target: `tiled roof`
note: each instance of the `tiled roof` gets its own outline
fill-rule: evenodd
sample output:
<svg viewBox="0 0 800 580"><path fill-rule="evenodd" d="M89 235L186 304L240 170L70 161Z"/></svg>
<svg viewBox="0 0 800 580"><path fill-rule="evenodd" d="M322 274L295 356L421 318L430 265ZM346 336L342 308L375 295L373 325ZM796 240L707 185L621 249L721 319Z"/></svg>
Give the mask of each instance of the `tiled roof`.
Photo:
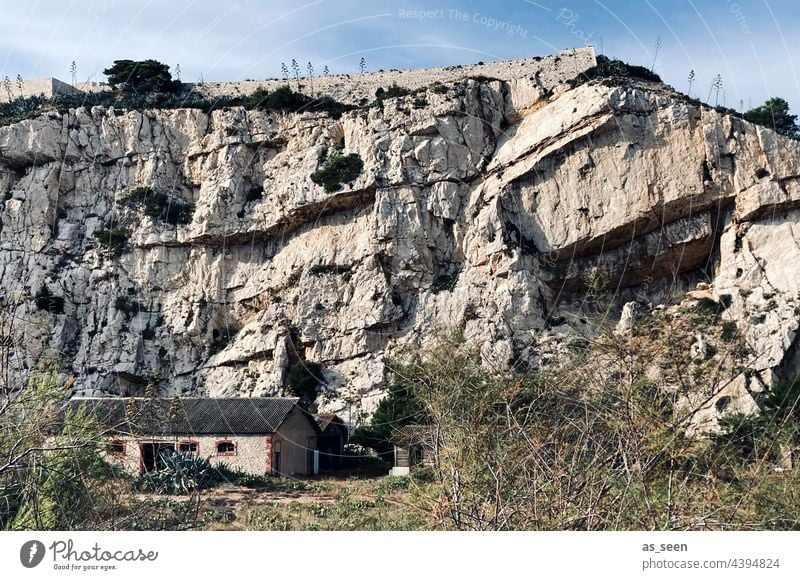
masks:
<svg viewBox="0 0 800 580"><path fill-rule="evenodd" d="M135 398L73 398L66 404L65 410L77 411L81 409L89 411L107 428L122 432L159 435L186 435L219 434L232 435L263 434L276 432L298 404L298 398L242 398L159 398L155 399Z"/></svg>

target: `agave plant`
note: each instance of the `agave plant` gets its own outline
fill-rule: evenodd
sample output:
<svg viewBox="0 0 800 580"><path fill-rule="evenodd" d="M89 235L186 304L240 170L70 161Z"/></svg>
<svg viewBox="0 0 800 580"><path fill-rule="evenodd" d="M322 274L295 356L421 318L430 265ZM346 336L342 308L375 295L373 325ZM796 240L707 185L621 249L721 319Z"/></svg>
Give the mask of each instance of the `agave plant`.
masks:
<svg viewBox="0 0 800 580"><path fill-rule="evenodd" d="M212 468L207 459L203 458L191 453L169 453L161 456L163 467L156 471L152 471L143 475L139 483L139 488L159 494L185 494L213 485Z"/></svg>

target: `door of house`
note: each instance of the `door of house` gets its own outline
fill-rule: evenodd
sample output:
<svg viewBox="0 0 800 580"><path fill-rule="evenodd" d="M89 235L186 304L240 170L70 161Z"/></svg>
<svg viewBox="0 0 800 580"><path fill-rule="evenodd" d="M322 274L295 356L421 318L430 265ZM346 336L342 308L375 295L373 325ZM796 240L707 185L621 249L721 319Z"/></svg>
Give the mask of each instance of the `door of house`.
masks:
<svg viewBox="0 0 800 580"><path fill-rule="evenodd" d="M412 445L409 450L409 466L413 467L421 463L423 459L423 451L421 446L417 445Z"/></svg>
<svg viewBox="0 0 800 580"><path fill-rule="evenodd" d="M282 447L282 440L277 440L274 444L274 454L273 473L277 475L282 475L281 455Z"/></svg>
<svg viewBox="0 0 800 580"><path fill-rule="evenodd" d="M140 445L141 456L142 460L141 464L142 472L156 471L164 467L164 455L175 452L175 444L157 442L159 443L144 443Z"/></svg>

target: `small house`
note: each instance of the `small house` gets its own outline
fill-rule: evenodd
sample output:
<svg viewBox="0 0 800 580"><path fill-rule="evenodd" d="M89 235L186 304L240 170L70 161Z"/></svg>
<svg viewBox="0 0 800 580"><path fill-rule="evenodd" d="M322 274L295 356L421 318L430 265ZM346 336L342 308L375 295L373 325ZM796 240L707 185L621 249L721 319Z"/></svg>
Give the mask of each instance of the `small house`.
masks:
<svg viewBox="0 0 800 580"><path fill-rule="evenodd" d="M435 463L436 441L435 432L430 426L422 425L407 425L397 430L391 438L394 448L394 467L390 470L390 475L404 476L409 474L413 469L421 467L433 467Z"/></svg>
<svg viewBox="0 0 800 580"><path fill-rule="evenodd" d="M349 431L343 420L333 413L315 414L315 419L319 429L319 434L317 440L317 446L319 453L320 461L320 469L330 471L340 469L342 465L342 457L345 444L349 437Z"/></svg>
<svg viewBox="0 0 800 580"><path fill-rule="evenodd" d="M318 472L319 458L317 447L319 431L316 421L299 403L297 398L177 398L74 398L67 403L67 411L89 411L106 429L105 453L109 461L120 465L133 475L159 469L164 454L173 452L192 453L208 459L211 464L222 464L254 475L309 474Z"/></svg>

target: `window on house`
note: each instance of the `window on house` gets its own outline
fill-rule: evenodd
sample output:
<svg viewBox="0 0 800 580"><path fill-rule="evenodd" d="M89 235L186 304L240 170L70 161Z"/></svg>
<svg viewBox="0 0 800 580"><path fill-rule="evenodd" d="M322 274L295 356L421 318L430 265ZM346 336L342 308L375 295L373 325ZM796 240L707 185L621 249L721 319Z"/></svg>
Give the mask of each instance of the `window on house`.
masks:
<svg viewBox="0 0 800 580"><path fill-rule="evenodd" d="M217 454L222 455L230 455L235 454L236 449L234 443L230 441L219 441L216 445L217 450Z"/></svg>
<svg viewBox="0 0 800 580"><path fill-rule="evenodd" d="M198 449L198 443L190 441L184 441L179 443L178 450L182 453L197 453Z"/></svg>
<svg viewBox="0 0 800 580"><path fill-rule="evenodd" d="M118 440L114 440L106 443L106 453L110 455L121 456L125 454L125 446L124 442Z"/></svg>

